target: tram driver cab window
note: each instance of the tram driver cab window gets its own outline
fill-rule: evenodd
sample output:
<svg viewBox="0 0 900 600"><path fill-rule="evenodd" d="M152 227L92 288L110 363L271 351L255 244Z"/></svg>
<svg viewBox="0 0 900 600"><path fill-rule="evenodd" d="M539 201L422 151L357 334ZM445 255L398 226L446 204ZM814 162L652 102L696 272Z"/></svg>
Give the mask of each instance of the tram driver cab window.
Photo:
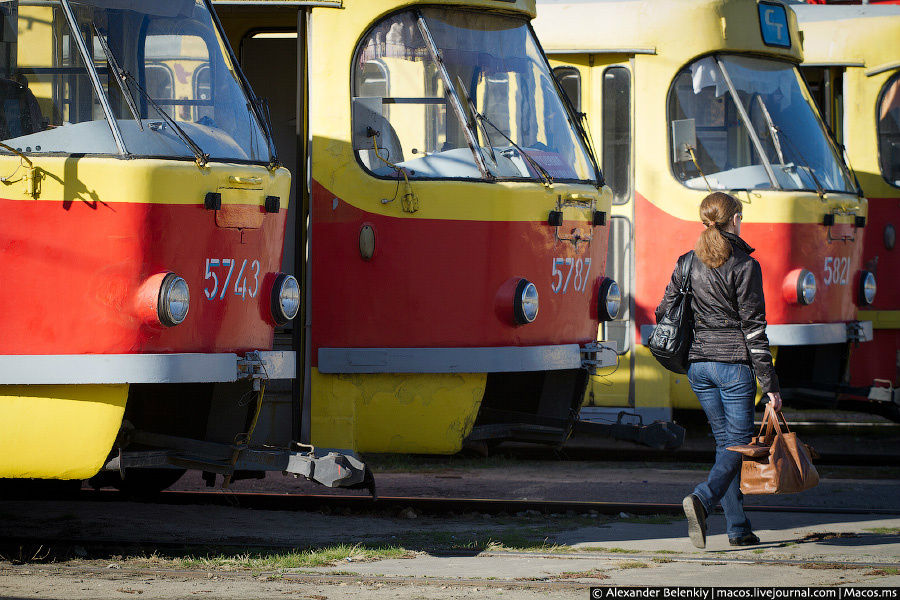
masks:
<svg viewBox="0 0 900 600"><path fill-rule="evenodd" d="M673 174L687 186L696 189L769 189L854 192L853 183L836 147L832 143L794 64L778 60L732 55L704 57L688 65L673 80L668 99L669 132Z"/></svg>
<svg viewBox="0 0 900 600"><path fill-rule="evenodd" d="M881 171L884 178L894 186L900 187L900 72L889 79L883 88L878 106L878 146Z"/></svg>
<svg viewBox="0 0 900 600"><path fill-rule="evenodd" d="M361 41L354 56L352 95L352 146L362 167L379 178L462 179L592 180L596 173L526 19L504 15L471 12L463 9L426 7L392 14L376 24ZM433 58L440 54L440 64Z"/></svg>

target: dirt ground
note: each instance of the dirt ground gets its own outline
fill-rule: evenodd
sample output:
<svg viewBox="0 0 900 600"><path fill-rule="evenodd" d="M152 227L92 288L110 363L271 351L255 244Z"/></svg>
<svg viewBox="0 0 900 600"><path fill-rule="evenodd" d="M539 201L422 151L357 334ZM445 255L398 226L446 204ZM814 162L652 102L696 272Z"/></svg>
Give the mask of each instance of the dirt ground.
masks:
<svg viewBox="0 0 900 600"><path fill-rule="evenodd" d="M821 486L799 495L748 499L748 503L891 509L897 514L749 512L762 545L739 550L728 545L721 515L712 515L707 550L696 550L685 537L685 521L682 517L584 514L489 514L422 515L410 510L362 512L255 510L233 506L174 505L120 501L0 500L0 541L40 537L43 545L4 545L5 561L0 562L0 598L308 598L316 600L355 598L585 598L591 585L778 585L900 585L900 480L895 469L824 468ZM496 459L481 462L384 458L374 462L381 495L396 495L676 502L706 475L703 465L543 462ZM279 476L235 483L235 488L323 492ZM177 486L183 489L204 489L199 475L187 475Z"/></svg>

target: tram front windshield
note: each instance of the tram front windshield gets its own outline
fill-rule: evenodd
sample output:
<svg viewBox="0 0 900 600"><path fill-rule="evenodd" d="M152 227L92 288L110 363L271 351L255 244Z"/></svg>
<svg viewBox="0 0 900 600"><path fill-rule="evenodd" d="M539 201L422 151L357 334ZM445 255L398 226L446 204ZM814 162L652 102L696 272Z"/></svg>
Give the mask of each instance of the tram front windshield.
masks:
<svg viewBox="0 0 900 600"><path fill-rule="evenodd" d="M270 160L267 141L260 121L252 109L206 3L201 0L174 0L162 3L138 0L0 1L2 24L0 49L0 142L25 152L54 153L114 154L124 151L132 155L195 158L200 151L214 159L260 161ZM95 85L83 54L90 56L99 86ZM71 19L77 24L79 39L72 36Z"/></svg>
<svg viewBox="0 0 900 600"><path fill-rule="evenodd" d="M546 62L525 19L508 16L455 9L428 8L395 14L378 23L360 43L354 64L354 146L361 163L374 174L385 177L539 179L586 181L596 179L593 163L570 112L565 107Z"/></svg>
<svg viewBox="0 0 900 600"><path fill-rule="evenodd" d="M677 177L691 188L725 190L748 189L772 189L853 192L854 187L846 168L815 110L796 67L786 62L738 56L708 56L690 64L677 75L670 91L668 109L673 169Z"/></svg>

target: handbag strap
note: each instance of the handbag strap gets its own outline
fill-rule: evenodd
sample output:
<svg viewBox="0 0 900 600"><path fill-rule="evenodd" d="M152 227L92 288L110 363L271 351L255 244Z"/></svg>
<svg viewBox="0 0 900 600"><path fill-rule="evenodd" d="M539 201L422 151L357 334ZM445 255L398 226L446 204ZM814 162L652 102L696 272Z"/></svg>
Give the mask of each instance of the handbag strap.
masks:
<svg viewBox="0 0 900 600"><path fill-rule="evenodd" d="M773 409L771 403L767 403L766 406L763 422L760 429L760 433L759 437L767 441L767 444L775 435L780 436L786 433L791 433L785 417L781 411ZM781 422L784 426L784 433L781 428Z"/></svg>
<svg viewBox="0 0 900 600"><path fill-rule="evenodd" d="M694 255L694 251L690 251L685 262L682 266L682 276L681 293L686 295L691 293L692 288L691 284L690 275Z"/></svg>
<svg viewBox="0 0 900 600"><path fill-rule="evenodd" d="M784 421L787 432L790 433L785 420L780 411L775 411L772 407L771 403L767 403L766 406L763 420L758 437L766 441L767 443L777 435L782 435L782 431L780 426L778 417L781 416L782 421Z"/></svg>

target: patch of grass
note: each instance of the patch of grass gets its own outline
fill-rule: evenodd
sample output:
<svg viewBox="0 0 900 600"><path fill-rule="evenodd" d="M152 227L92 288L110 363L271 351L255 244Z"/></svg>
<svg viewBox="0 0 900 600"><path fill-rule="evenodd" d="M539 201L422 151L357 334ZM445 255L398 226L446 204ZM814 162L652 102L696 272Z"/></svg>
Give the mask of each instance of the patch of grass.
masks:
<svg viewBox="0 0 900 600"><path fill-rule="evenodd" d="M634 560L636 561L626 561L618 563L618 568L623 569L650 568L648 564L644 562Z"/></svg>
<svg viewBox="0 0 900 600"><path fill-rule="evenodd" d="M607 552L611 553L628 554L637 554L642 552L639 550L622 548L618 547L610 547L608 548L602 548Z"/></svg>
<svg viewBox="0 0 900 600"><path fill-rule="evenodd" d="M656 554L679 554L679 552L670 550L657 550L653 551Z"/></svg>
<svg viewBox="0 0 900 600"><path fill-rule="evenodd" d="M676 562L672 559L663 557L656 557L652 558L653 562L662 564Z"/></svg>
<svg viewBox="0 0 900 600"><path fill-rule="evenodd" d="M900 527L876 527L874 528L865 528L864 531L878 534L893 535L900 535Z"/></svg>
<svg viewBox="0 0 900 600"><path fill-rule="evenodd" d="M800 565L800 569L827 570L834 570L857 569L865 568L861 565L857 565L846 563L813 562L808 562Z"/></svg>
<svg viewBox="0 0 900 600"><path fill-rule="evenodd" d="M330 547L280 553L263 553L257 552L233 555L186 556L175 560L176 565L182 568L197 568L221 570L271 570L331 566L349 560L353 562L364 562L392 558L410 558L415 554L404 548L396 546L370 547L343 544Z"/></svg>
<svg viewBox="0 0 900 600"><path fill-rule="evenodd" d="M866 572L865 575L876 576L893 576L900 575L900 568L888 567L883 567Z"/></svg>
<svg viewBox="0 0 900 600"><path fill-rule="evenodd" d="M673 515L667 515L659 514L657 515L640 515L619 519L620 522L636 523L641 524L669 524L678 521L684 520L684 517L677 517Z"/></svg>
<svg viewBox="0 0 900 600"><path fill-rule="evenodd" d="M751 551L756 554L761 554L765 552L765 549L755 549Z"/></svg>
<svg viewBox="0 0 900 600"><path fill-rule="evenodd" d="M564 572L552 577L555 579L584 579L588 578L593 579L607 579L610 577L597 569L593 569L588 571L568 572Z"/></svg>

